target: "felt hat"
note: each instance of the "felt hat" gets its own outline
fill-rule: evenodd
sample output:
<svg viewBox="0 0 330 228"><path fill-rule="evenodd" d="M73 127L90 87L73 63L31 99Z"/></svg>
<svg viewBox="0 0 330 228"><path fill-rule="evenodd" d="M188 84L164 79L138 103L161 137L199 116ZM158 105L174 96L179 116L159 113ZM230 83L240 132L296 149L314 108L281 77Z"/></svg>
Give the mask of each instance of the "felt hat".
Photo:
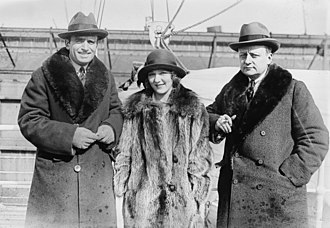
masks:
<svg viewBox="0 0 330 228"><path fill-rule="evenodd" d="M99 40L105 38L108 34L107 30L99 29L97 26L94 15L91 13L87 16L86 16L81 12L77 12L73 17L70 22L68 26L68 30L67 32L59 33L58 35L60 38L67 39L74 35L83 36L97 36Z"/></svg>
<svg viewBox="0 0 330 228"><path fill-rule="evenodd" d="M147 58L143 68L140 69L138 73L138 83L144 83L144 82L147 77L149 72L160 69L171 71L175 72L178 77L182 78L187 74L186 71L177 65L177 62L175 57L170 51L162 49L157 49L153 51L147 56Z"/></svg>
<svg viewBox="0 0 330 228"><path fill-rule="evenodd" d="M280 47L280 43L275 39L271 38L270 33L265 25L262 24L258 22L253 22L248 24L243 24L240 31L240 35L239 40L238 42L231 43L230 42L229 47L235 51L239 51L237 50L241 47L243 47L255 45L263 45L271 48L272 49L272 53L276 52L279 48Z"/></svg>

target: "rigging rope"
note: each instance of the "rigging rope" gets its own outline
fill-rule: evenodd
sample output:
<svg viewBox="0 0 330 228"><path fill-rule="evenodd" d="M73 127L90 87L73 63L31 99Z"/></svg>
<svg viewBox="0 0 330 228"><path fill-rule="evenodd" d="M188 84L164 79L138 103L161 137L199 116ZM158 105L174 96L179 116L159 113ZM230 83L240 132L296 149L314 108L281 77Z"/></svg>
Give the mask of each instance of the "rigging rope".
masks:
<svg viewBox="0 0 330 228"><path fill-rule="evenodd" d="M97 17L97 25L99 22L100 12L101 10L102 0L100 0L98 12Z"/></svg>
<svg viewBox="0 0 330 228"><path fill-rule="evenodd" d="M152 21L154 21L154 1L152 0L150 0L151 8L152 17Z"/></svg>
<svg viewBox="0 0 330 228"><path fill-rule="evenodd" d="M241 0L237 1L237 2L233 4L221 11L212 16L205 19L199 22L185 28L178 31L174 31L166 35L163 35L164 40L165 39L178 33L183 32L184 32L184 31L199 25L219 15L227 11L233 7L237 5L243 1L244 0ZM165 34L164 32L163 34Z"/></svg>
<svg viewBox="0 0 330 228"><path fill-rule="evenodd" d="M168 24L164 31L163 30L162 35L163 37L172 24L174 20L178 14L182 7L185 0L182 0L180 5L172 19Z"/></svg>
<svg viewBox="0 0 330 228"><path fill-rule="evenodd" d="M169 8L168 0L166 0L167 16L167 21L169 22L170 21Z"/></svg>
<svg viewBox="0 0 330 228"><path fill-rule="evenodd" d="M164 39L161 39L160 41L163 47L164 48L171 52L175 57L177 62L181 68L183 68L186 72L188 75L189 71L187 67L185 67L185 66L176 55L172 50L166 43Z"/></svg>
<svg viewBox="0 0 330 228"><path fill-rule="evenodd" d="M93 14L95 15L96 14L96 10L97 0L94 0L94 5Z"/></svg>
<svg viewBox="0 0 330 228"><path fill-rule="evenodd" d="M105 6L105 2L107 1L103 0L103 5L100 19L99 28L101 28L101 25L103 17L104 10Z"/></svg>

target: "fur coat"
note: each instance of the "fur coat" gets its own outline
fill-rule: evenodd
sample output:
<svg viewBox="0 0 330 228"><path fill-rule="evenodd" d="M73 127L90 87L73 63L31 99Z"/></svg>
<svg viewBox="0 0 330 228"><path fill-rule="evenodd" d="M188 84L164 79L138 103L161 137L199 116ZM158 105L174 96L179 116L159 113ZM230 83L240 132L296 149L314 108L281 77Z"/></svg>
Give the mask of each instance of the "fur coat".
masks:
<svg viewBox="0 0 330 228"><path fill-rule="evenodd" d="M25 138L37 147L35 166L28 203L26 219L26 227L79 227L116 227L116 221L115 200L112 181L113 173L112 162L109 155L109 146L98 142L94 143L87 150L76 150L72 148L73 135L78 126L84 127L95 133L100 125L105 124L112 126L115 133L117 142L121 132L123 120L121 112L121 103L118 96L114 79L102 62L95 57L87 67L85 87L80 81L69 59L67 50L63 48L45 61L40 68L34 72L23 93L18 119L20 129Z"/></svg>
<svg viewBox="0 0 330 228"><path fill-rule="evenodd" d="M230 82L225 86L212 104L206 108L210 115L210 137L213 142L217 141L218 132L214 130L215 122L221 114L238 115L233 123L232 133L226 135L225 150L221 168L218 188L219 199L217 227L308 227L307 214L306 186L312 175L320 166L328 150L329 138L328 131L316 106L311 95L303 82L295 80L289 72L276 65L272 64L250 103L247 104L245 93L248 83L248 78L240 72L234 76Z"/></svg>
<svg viewBox="0 0 330 228"><path fill-rule="evenodd" d="M152 97L147 95L144 90L130 96L124 107L124 113L125 117L123 131L118 148L120 152L117 158L115 167L117 171L114 179L115 191L118 196L124 195L124 201L123 208L126 227L154 228L159 227L192 227L202 223L205 205L210 189L210 179L209 174L212 164L212 152L208 138L208 115L204 106L193 91L180 86L173 90L166 105L153 102Z"/></svg>

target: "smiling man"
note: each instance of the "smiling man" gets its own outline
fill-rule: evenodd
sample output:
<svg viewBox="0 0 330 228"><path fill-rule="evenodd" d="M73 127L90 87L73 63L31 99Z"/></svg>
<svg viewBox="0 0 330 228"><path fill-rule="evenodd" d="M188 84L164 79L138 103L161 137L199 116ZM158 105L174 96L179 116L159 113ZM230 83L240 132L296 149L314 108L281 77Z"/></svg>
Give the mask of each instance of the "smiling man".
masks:
<svg viewBox="0 0 330 228"><path fill-rule="evenodd" d="M275 227L279 228L298 227L309 227L307 212L306 186L312 175L320 166L328 150L329 140L328 130L325 126L320 113L304 83L293 78L289 71L272 62L273 53L279 49L280 43L271 37L267 28L259 22L254 22L242 26L238 42L232 43L228 46L239 54L240 70L224 87L213 103L207 107L210 119L210 141L217 143L226 138L223 160L217 164L221 167L218 185L219 200L217 222L217 227Z"/></svg>
<svg viewBox="0 0 330 228"><path fill-rule="evenodd" d="M111 151L112 147L116 144L121 133L122 125L121 103L118 97L114 79L103 63L95 56L99 40L105 38L108 34L106 30L98 29L93 14L86 16L79 11L72 19L68 27L68 31L58 35L65 40L66 46L48 58L33 74L25 89L22 98L18 121L22 134L37 147L35 168L28 203L26 218L26 227L116 227L116 221L115 200L112 181L113 173Z"/></svg>

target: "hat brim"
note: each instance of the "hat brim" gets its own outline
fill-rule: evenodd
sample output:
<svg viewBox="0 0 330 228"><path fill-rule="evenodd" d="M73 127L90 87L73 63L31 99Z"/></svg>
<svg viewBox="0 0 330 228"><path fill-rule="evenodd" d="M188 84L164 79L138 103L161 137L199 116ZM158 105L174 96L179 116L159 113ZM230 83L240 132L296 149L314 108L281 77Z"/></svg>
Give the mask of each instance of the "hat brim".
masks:
<svg viewBox="0 0 330 228"><path fill-rule="evenodd" d="M71 31L60 33L59 32L58 36L63 39L67 39L74 35L83 36L97 36L98 38L98 40L100 40L104 38L108 35L108 32L106 30L100 29L86 29L84 30L79 30Z"/></svg>
<svg viewBox="0 0 330 228"><path fill-rule="evenodd" d="M255 45L262 45L270 47L272 49L272 53L276 52L279 48L280 47L280 43L275 39L269 38L262 38L264 39L260 39L247 41L231 43L230 42L229 46L231 49L237 52L240 47L243 47Z"/></svg>
<svg viewBox="0 0 330 228"><path fill-rule="evenodd" d="M138 80L143 83L147 77L149 72L156 70L163 69L169 71L174 71L179 78L183 78L187 73L186 71L181 68L177 66L165 64L151 64L144 67L139 70L138 75Z"/></svg>

